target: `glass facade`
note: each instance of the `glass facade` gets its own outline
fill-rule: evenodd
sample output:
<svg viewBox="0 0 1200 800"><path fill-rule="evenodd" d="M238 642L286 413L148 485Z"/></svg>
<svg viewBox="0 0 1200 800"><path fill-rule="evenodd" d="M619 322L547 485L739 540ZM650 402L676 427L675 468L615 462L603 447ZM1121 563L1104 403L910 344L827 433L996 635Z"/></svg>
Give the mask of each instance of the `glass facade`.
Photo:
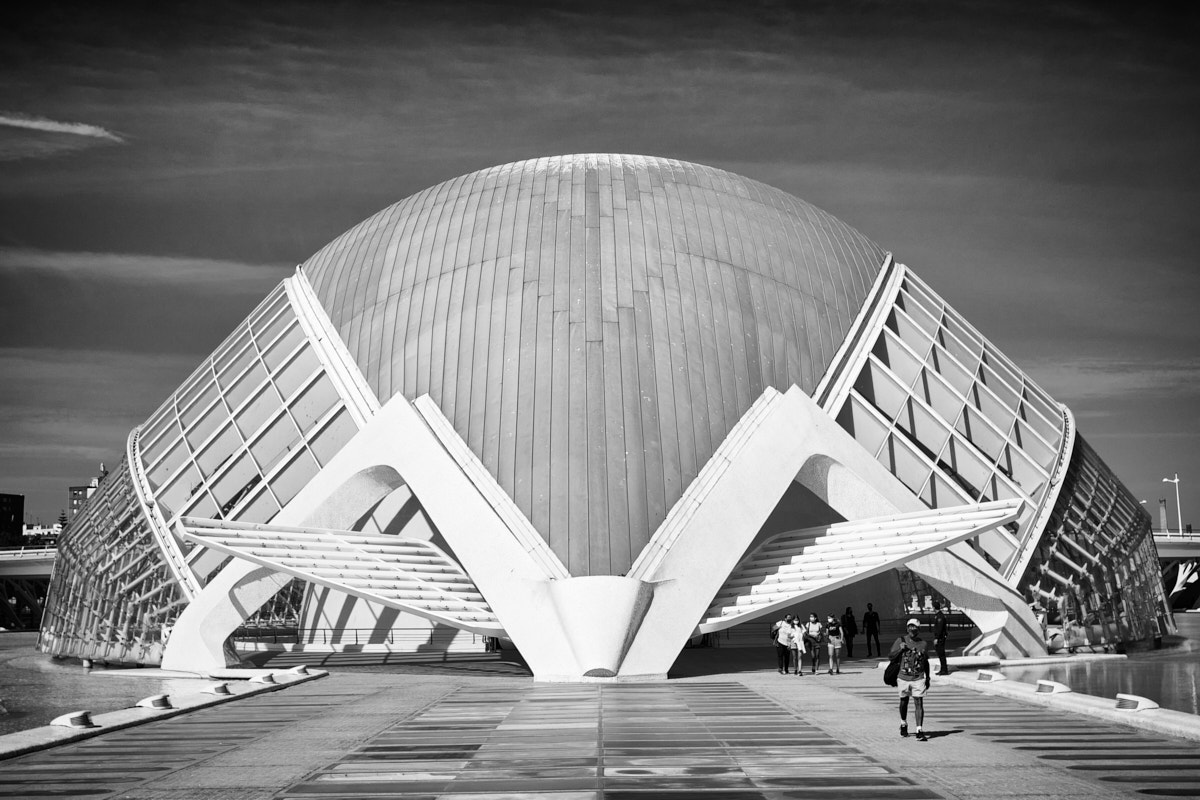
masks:
<svg viewBox="0 0 1200 800"><path fill-rule="evenodd" d="M1174 632L1174 628L1161 577L1158 556L1151 531L1151 518L1082 437L1077 437L1067 473L1048 525L1020 582L1031 602L1046 612L1048 620L1068 628L1076 624L1089 631L1093 641L1131 641Z"/></svg>
<svg viewBox="0 0 1200 800"><path fill-rule="evenodd" d="M133 463L125 463L105 480L84 517L64 535L59 556L72 566L56 570L41 648L56 654L153 663L161 658L162 636L186 605L186 594L165 566L170 561L187 566L200 587L228 561L226 557L175 538L171 522L180 515L251 522L269 522L359 430L290 300L286 281L279 285L149 419L132 436ZM287 603L268 602L269 617L296 619L301 593L291 588L280 593ZM167 528L143 515L132 484L139 479ZM121 553L121 563L106 553Z"/></svg>
<svg viewBox="0 0 1200 800"><path fill-rule="evenodd" d="M169 571L151 525L142 512L133 487L128 463L125 459L99 485L68 530L61 536L37 648L48 653L117 662L157 663L161 659L165 631L187 604L187 599Z"/></svg>
<svg viewBox="0 0 1200 800"><path fill-rule="evenodd" d="M1017 522L979 537L971 543L1006 580L1025 594L1032 606L1081 625L1099 626L1098 636L1112 642L1138 640L1171 628L1149 518L1098 456L1074 430L1069 414L909 270L904 268L894 303L864 362L837 414L839 423L931 508L1019 497L1027 503ZM902 568L898 574L903 598L938 596L920 577Z"/></svg>

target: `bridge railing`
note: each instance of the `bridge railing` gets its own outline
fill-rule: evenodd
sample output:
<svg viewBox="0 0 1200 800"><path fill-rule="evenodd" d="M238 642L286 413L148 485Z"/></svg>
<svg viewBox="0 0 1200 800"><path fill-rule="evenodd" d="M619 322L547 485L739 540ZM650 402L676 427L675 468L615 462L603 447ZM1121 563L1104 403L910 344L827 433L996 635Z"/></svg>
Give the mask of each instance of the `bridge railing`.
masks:
<svg viewBox="0 0 1200 800"><path fill-rule="evenodd" d="M51 547L25 547L0 547L0 560L31 559L51 557L55 556L57 552L57 548Z"/></svg>

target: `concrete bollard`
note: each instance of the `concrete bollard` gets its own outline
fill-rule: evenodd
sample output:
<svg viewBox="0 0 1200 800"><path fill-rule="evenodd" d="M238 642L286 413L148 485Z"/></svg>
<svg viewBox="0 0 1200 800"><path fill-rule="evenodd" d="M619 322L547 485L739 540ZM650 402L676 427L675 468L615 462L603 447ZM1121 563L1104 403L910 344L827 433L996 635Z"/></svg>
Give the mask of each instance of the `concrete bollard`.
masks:
<svg viewBox="0 0 1200 800"><path fill-rule="evenodd" d="M100 727L91 721L91 711L83 710L65 714L54 719L49 724L53 726L82 729Z"/></svg>
<svg viewBox="0 0 1200 800"><path fill-rule="evenodd" d="M306 665L299 665L286 670L287 674L300 675L308 675L309 673Z"/></svg>
<svg viewBox="0 0 1200 800"><path fill-rule="evenodd" d="M997 682L1007 680L1007 677L1001 673L996 671L984 669L980 669L977 674L977 681L982 682Z"/></svg>
<svg viewBox="0 0 1200 800"><path fill-rule="evenodd" d="M1038 679L1036 693L1049 693L1053 694L1064 693L1070 693L1074 691L1071 688L1059 682L1047 680Z"/></svg>
<svg viewBox="0 0 1200 800"><path fill-rule="evenodd" d="M202 690L203 693L217 695L228 695L232 694L227 683L223 682L212 684Z"/></svg>
<svg viewBox="0 0 1200 800"><path fill-rule="evenodd" d="M172 709L173 707L167 694L160 694L147 697L137 702L135 707L157 710Z"/></svg>
<svg viewBox="0 0 1200 800"><path fill-rule="evenodd" d="M250 678L250 683L269 684L275 684L276 681L272 674L266 673Z"/></svg>
<svg viewBox="0 0 1200 800"><path fill-rule="evenodd" d="M1118 693L1116 696L1116 708L1120 710L1139 711L1156 709L1160 707L1158 703L1147 698L1130 694Z"/></svg>

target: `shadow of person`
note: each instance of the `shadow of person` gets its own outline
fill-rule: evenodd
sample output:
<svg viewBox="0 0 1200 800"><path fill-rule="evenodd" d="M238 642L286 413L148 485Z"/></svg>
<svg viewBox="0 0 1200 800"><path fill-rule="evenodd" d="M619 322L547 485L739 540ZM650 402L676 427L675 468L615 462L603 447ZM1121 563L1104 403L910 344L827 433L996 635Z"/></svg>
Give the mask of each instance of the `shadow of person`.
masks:
<svg viewBox="0 0 1200 800"><path fill-rule="evenodd" d="M953 729L951 730L941 730L939 731L929 730L924 731L928 739L934 739L961 733L963 733L964 729Z"/></svg>

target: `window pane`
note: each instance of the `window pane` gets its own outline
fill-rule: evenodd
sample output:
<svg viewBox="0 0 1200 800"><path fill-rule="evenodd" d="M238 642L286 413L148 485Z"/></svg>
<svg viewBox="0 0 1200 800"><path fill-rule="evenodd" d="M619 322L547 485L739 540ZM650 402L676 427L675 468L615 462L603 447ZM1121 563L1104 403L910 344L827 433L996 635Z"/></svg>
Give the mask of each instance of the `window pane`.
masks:
<svg viewBox="0 0 1200 800"><path fill-rule="evenodd" d="M269 426L265 432L251 446L251 452L265 474L275 465L283 454L289 451L300 442L301 437L290 417L284 414Z"/></svg>
<svg viewBox="0 0 1200 800"><path fill-rule="evenodd" d="M188 459L188 455L184 449L182 439L176 439L170 450L160 463L151 470L147 476L152 488L156 489L169 481L182 464Z"/></svg>
<svg viewBox="0 0 1200 800"><path fill-rule="evenodd" d="M358 431L350 415L346 410L342 409L316 436L309 446L322 466L328 463L333 457Z"/></svg>
<svg viewBox="0 0 1200 800"><path fill-rule="evenodd" d="M218 510L216 505L207 492L199 491L192 499L189 504L184 507L183 511L183 515L209 519L216 518Z"/></svg>
<svg viewBox="0 0 1200 800"><path fill-rule="evenodd" d="M228 413L223 403L218 399L193 425L186 433L186 437L193 450L197 449L220 425L228 419Z"/></svg>
<svg viewBox="0 0 1200 800"><path fill-rule="evenodd" d="M236 420L238 428L247 439L270 417L272 413L281 408L283 404L272 385L267 384L254 398L251 402L238 413Z"/></svg>
<svg viewBox="0 0 1200 800"><path fill-rule="evenodd" d="M219 374L224 371L233 359L243 352L244 348L250 341L249 329L243 324L234 335L230 337L228 346L215 355L213 360L215 372Z"/></svg>
<svg viewBox="0 0 1200 800"><path fill-rule="evenodd" d="M335 405L340 399L327 375L322 375L312 385L305 389L297 399L292 402L291 409L294 418L302 431L307 431Z"/></svg>
<svg viewBox="0 0 1200 800"><path fill-rule="evenodd" d="M280 309L287 305L286 292L281 288L274 292L268 303L263 308L261 312L257 314L251 324L256 336L257 337L262 328L270 323Z"/></svg>
<svg viewBox="0 0 1200 800"><path fill-rule="evenodd" d="M318 466L314 458L306 450L300 452L292 463L288 464L281 473L272 480L271 485L279 502L285 505L299 492L318 471Z"/></svg>
<svg viewBox="0 0 1200 800"><path fill-rule="evenodd" d="M190 405L198 394L206 388L213 379L213 374L207 361L195 374L188 386L176 395L176 407L181 410Z"/></svg>
<svg viewBox="0 0 1200 800"><path fill-rule="evenodd" d="M305 347L289 364L284 367L274 381L276 386L283 397L288 398L318 369L319 363L311 348Z"/></svg>
<svg viewBox="0 0 1200 800"><path fill-rule="evenodd" d="M295 318L289 311L285 311L260 330L256 330L255 337L261 351L266 351L270 345L278 336Z"/></svg>
<svg viewBox="0 0 1200 800"><path fill-rule="evenodd" d="M256 361L240 380L225 394L230 409L236 409L249 396L251 392L264 382L266 378L266 373L261 363Z"/></svg>
<svg viewBox="0 0 1200 800"><path fill-rule="evenodd" d="M236 519L243 522L258 523L266 523L278 512L279 508L270 492L265 487L236 514Z"/></svg>
<svg viewBox="0 0 1200 800"><path fill-rule="evenodd" d="M221 432L198 456L196 460L203 475L207 477L215 473L240 447L241 441L231 424L227 424Z"/></svg>
<svg viewBox="0 0 1200 800"><path fill-rule="evenodd" d="M257 360L257 351L248 344L245 348L233 358L228 367L219 373L219 381L222 388L227 389L234 383L245 368L253 361Z"/></svg>
<svg viewBox="0 0 1200 800"><path fill-rule="evenodd" d="M247 454L242 454L235 462L211 487L211 491L220 507L220 512L223 516L256 485L260 482L261 478L254 464Z"/></svg>
<svg viewBox="0 0 1200 800"><path fill-rule="evenodd" d="M148 439L139 439L142 449L142 461L146 467L152 465L167 448L175 446L179 440L179 429L172 418L170 426L157 440L152 442Z"/></svg>
<svg viewBox="0 0 1200 800"><path fill-rule="evenodd" d="M201 487L202 483L200 476L194 465L188 462L184 468L178 473L174 481L161 492L155 493L155 499L160 507L163 516L169 519L174 513L179 508Z"/></svg>
<svg viewBox="0 0 1200 800"><path fill-rule="evenodd" d="M202 413L207 410L211 403L218 396L215 384L210 383L204 389L192 405L185 409L181 409L180 418L183 427L187 428Z"/></svg>
<svg viewBox="0 0 1200 800"><path fill-rule="evenodd" d="M294 325L287 331L285 335L267 350L264 360L272 371L287 359L304 337L299 325Z"/></svg>

